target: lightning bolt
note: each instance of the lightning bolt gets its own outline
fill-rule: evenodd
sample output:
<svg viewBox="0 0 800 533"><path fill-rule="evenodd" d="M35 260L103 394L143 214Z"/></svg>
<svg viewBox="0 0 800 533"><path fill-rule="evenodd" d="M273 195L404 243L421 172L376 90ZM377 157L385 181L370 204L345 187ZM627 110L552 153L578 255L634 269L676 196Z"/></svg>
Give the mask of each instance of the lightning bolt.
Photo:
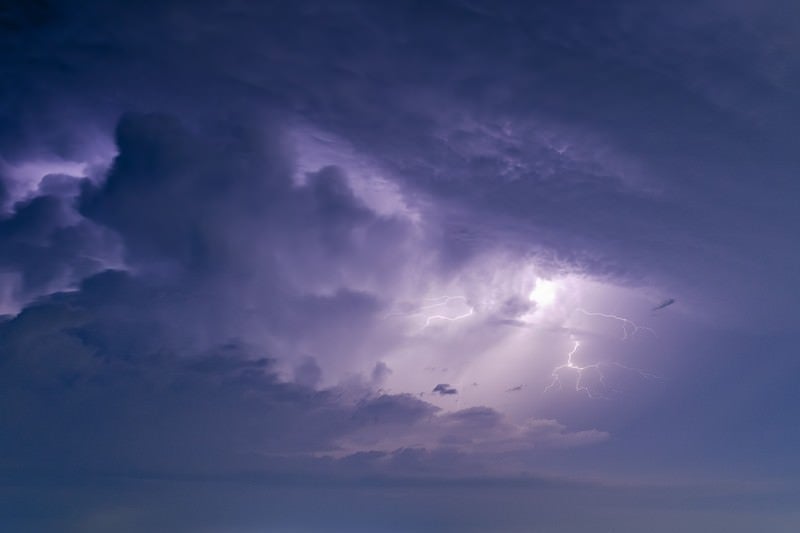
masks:
<svg viewBox="0 0 800 533"><path fill-rule="evenodd" d="M467 300L465 296L442 296L433 298L426 298L423 302L435 302L428 305L421 306L411 313L390 313L384 318L397 317L412 317L426 314L425 311L444 307L455 301L462 301L469 309L465 312L455 316L451 316L443 314L437 314L427 315L422 329L429 327L434 322L439 320L452 322L464 319L472 316L475 312L475 308L467 304Z"/></svg>
<svg viewBox="0 0 800 533"><path fill-rule="evenodd" d="M641 377L647 379L661 379L659 376L642 371L642 370L630 367L617 362L601 362L582 366L575 363L573 359L581 345L580 341L574 340L573 347L567 355L567 362L556 367L551 374L551 383L545 388L544 392L549 392L557 387L559 390L563 390L563 384L561 376L565 371L572 371L576 373L575 391L584 393L590 398L603 398L608 399L607 394L600 394L593 390L585 382L584 378L586 373L592 372L597 376L605 391L612 393L619 393L620 391L610 386L606 381L604 372L604 368L613 367L620 368L637 374Z"/></svg>
<svg viewBox="0 0 800 533"><path fill-rule="evenodd" d="M455 321L461 320L468 317L473 315L475 310L471 306L468 311L462 314L457 316L451 317L444 315L432 315L427 317L424 325L423 329L428 327L432 322L436 320Z"/></svg>
<svg viewBox="0 0 800 533"><path fill-rule="evenodd" d="M563 384L560 377L563 370L572 370L577 372L576 387L576 392L585 392L591 398L595 397L589 388L582 384L583 375L584 371L592 369L599 371L599 364L583 366L576 365L573 360L573 357L580 347L580 341L574 340L574 345L567 355L567 361L563 364L556 367L551 374L552 379L550 384L545 388L545 392L549 392L558 386L558 390L563 390ZM599 378L603 381L602 371Z"/></svg>
<svg viewBox="0 0 800 533"><path fill-rule="evenodd" d="M567 355L567 362L557 367L553 371L552 376L557 380L559 371L566 368L571 369L577 368L573 362L572 358L577 351L580 346L580 342L575 339L573 347ZM553 381L544 391L548 391L552 389L555 385L556 381Z"/></svg>
<svg viewBox="0 0 800 533"><path fill-rule="evenodd" d="M612 314L588 311L582 308L574 310L587 316L593 316L616 320L622 324L622 340L626 340L631 337L635 336L640 331L647 331L655 337L657 337L656 332L651 328L644 326L640 326L631 320L627 318Z"/></svg>
<svg viewBox="0 0 800 533"><path fill-rule="evenodd" d="M585 365L575 364L574 357L581 345L580 341L573 339L573 346L567 354L566 362L554 368L551 374L551 383L545 388L545 392L549 392L557 387L559 391L563 389L562 374L568 371L576 373L575 391L584 393L590 398L607 398L608 396L593 391L584 379L587 374L592 373L597 376L605 391L612 393L620 393L606 382L604 369L613 367L636 373L641 377L647 379L661 379L659 376L615 362L601 362ZM622 335L621 340L626 340L634 336L641 331L645 331L657 337L654 329L644 326L640 326L628 318L608 313L592 312L578 307L576 311L588 316L602 317L620 322L622 326Z"/></svg>

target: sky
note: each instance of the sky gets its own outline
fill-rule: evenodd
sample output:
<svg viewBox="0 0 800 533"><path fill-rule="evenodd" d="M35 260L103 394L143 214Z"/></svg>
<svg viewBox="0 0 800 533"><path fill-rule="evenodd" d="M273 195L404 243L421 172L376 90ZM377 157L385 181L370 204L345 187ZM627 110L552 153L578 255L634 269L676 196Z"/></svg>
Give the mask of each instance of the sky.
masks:
<svg viewBox="0 0 800 533"><path fill-rule="evenodd" d="M800 261L800 184L800 7L791 1L411 1L9 0L0 6L0 530L20 532L288 532L796 532L800 527L800 360L796 346Z"/></svg>

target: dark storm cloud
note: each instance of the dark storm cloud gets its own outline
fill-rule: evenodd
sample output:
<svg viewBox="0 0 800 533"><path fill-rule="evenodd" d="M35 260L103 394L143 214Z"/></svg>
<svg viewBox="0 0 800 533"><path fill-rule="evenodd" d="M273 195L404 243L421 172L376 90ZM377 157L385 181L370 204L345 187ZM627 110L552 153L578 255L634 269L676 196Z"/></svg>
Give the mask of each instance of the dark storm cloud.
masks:
<svg viewBox="0 0 800 533"><path fill-rule="evenodd" d="M797 256L766 262L735 259L740 246L764 257L771 247L790 247L777 229L797 222L781 212L790 176L783 170L795 164L791 142L794 125L783 119L795 106L787 94L793 84L791 46L774 42L791 34L765 10L752 14L735 7L724 9L712 2L683 10L615 2L600 9L579 3L490 5L432 1L424 6L406 2L382 6L358 3L296 8L283 3L252 6L215 5L201 11L181 3L157 8L128 7L127 25L104 39L116 45L100 50L69 40L56 52L47 40L37 41L37 52L74 65L75 77L93 79L102 64L115 82L130 81L136 97L118 91L108 107L134 108L163 106L198 117L213 117L220 97L236 110L262 106L284 116L288 112L341 135L377 159L446 218L447 258L455 264L496 240L499 231L515 246L543 247L588 270L628 279L657 279L692 291L701 287L723 300L764 299L763 292L729 290L750 278L771 272L787 278L797 265ZM745 208L759 220L759 229L742 227L739 213ZM204 87L179 100L169 88L199 84ZM753 193L745 179L727 179L756 175L768 185ZM114 7L98 4L88 7L97 18L113 15ZM68 23L80 24L86 17L53 7ZM703 259L691 267L680 259L687 248ZM711 47L703 40L708 31L717 36L718 46ZM775 29L775 37L762 37L767 29ZM230 40L230 33L249 37ZM136 49L135 59L124 53Z"/></svg>
<svg viewBox="0 0 800 533"><path fill-rule="evenodd" d="M114 234L77 214L74 209L74 198L70 195L58 195L57 178L49 175L44 184L45 193L32 199L17 203L12 214L0 219L0 275L3 279L5 301L0 303L10 311L20 303L26 302L37 296L73 285L85 277L101 270L118 258L120 250L119 240Z"/></svg>
<svg viewBox="0 0 800 533"><path fill-rule="evenodd" d="M241 122L220 124L213 130L192 130L170 115L124 115L117 129L118 154L102 184L87 183L80 199L80 214L98 227L111 229L123 240L125 262L132 270L162 286L156 312L166 321L180 326L174 333L197 347L208 341L221 342L257 331L259 335L298 336L302 331L310 339L335 348L346 324L361 320L366 327L384 304L367 289L386 286L401 264L402 242L410 237L410 226L403 220L377 215L353 195L340 168L329 167L309 176L305 185L298 188L291 183L292 166L281 140L269 123Z"/></svg>
<svg viewBox="0 0 800 533"><path fill-rule="evenodd" d="M0 6L0 185L0 313L17 313L0 321L0 468L12 484L39 474L107 473L177 478L233 472L269 481L373 474L460 477L465 472L515 474L529 466L522 454L597 444L595 453L544 455L550 467L578 476L615 471L673 475L670 469L729 472L789 476L797 470L796 452L794 335L764 335L794 325L798 272L796 195L798 83L798 9L786 2L538 2L439 1L421 2L125 2L40 0ZM499 248L549 267L618 283L652 285L691 308L711 309L713 328L665 334L687 357L673 395L633 422L595 405L546 406L587 428L606 415L615 437L598 430L572 431L553 419L515 423L488 406L446 412L412 395L375 392L390 375L381 350L394 332L381 318L398 284L453 278L468 261ZM380 214L356 193L351 168L324 160L295 183L299 167L289 133L301 123L336 136L388 176L422 220ZM617 529L796 531L795 516L779 505L759 507L741 521L717 501L714 515L694 505L675 514L677 497L642 501L630 495L611 503L640 514ZM529 530L532 524L583 531L609 519L609 508L576 510L574 492L559 492L531 517L530 498L479 497L493 517L510 501L521 502L504 530ZM74 531L159 530L127 514L136 501L97 503L103 491L92 487L86 500L62 505ZM419 520L390 526L378 517L360 522L365 531L492 529L490 519L451 527L463 508L438 509L441 499L421 490ZM89 164L81 177L35 170L38 183L22 183L19 168L44 162ZM46 520L29 502L46 500L47 489L20 496L16 484L11 496L29 503L13 510L23 524ZM514 298L501 305L496 320L513 326L533 305ZM273 507L308 516L308 496L280 493ZM260 529L278 523L253 504L241 528ZM333 385L325 381L346 362L370 375ZM334 519L367 512L331 496ZM439 383L436 401L455 401L456 388ZM722 334L733 314L746 332ZM189 509L172 520L186 531ZM330 527L320 519L309 530Z"/></svg>
<svg viewBox="0 0 800 533"><path fill-rule="evenodd" d="M38 246L42 267L58 268L57 244L75 255L97 247L100 256L111 246L90 232L68 240L54 232L68 221L120 240L129 273L109 271L88 277L101 267L87 268L60 285L86 277L75 292L53 294L25 307L19 315L2 324L5 437L2 443L9 471L39 470L119 473L228 471L276 467L275 454L307 454L301 469L316 464L310 453L341 453L342 439L366 426L387 435L386 424L401 430L435 414L438 408L408 395L375 395L369 390L390 372L384 363L374 367L371 384L357 382L334 389L317 390L324 372L315 358L307 357L294 366L295 383L284 381L273 357L245 340L256 332L276 340L281 360L295 357L285 344L305 337L327 365L335 365L336 350L348 351L342 340L361 341L346 330L355 324L369 325L383 304L374 294L346 287L349 281L369 277L383 289L398 264L402 241L409 231L406 222L377 215L354 196L341 169L329 166L307 176L306 185L294 187L288 154L269 124L249 129L247 124L220 124L213 130L191 130L176 117L126 114L116 129L117 155L102 183L83 182L79 197L72 188L63 195L41 195L16 206L2 228L10 264L28 277L37 274L35 257L27 265L24 245ZM56 276L46 270L41 277L52 282ZM391 468L391 460L375 467Z"/></svg>
<svg viewBox="0 0 800 533"><path fill-rule="evenodd" d="M791 56L774 41L787 33L764 9L757 16L732 6L724 10L726 24L715 23L715 2L674 10L648 4L613 3L599 9L576 3L530 5L511 2L490 5L449 2L399 3L380 7L355 2L324 6L206 4L205 10L180 2L148 7L88 3L80 14L56 1L37 8L49 16L14 15L14 30L5 36L16 60L6 66L18 80L5 99L23 104L12 116L18 133L49 122L72 131L26 143L67 153L62 138L77 138L95 121L108 128L121 110L159 108L212 123L221 114L268 109L283 117L294 115L341 135L380 161L446 218L447 258L455 263L503 235L506 242L546 249L589 270L630 279L656 278L688 290L701 286L723 299L763 298L762 294L730 290L731 286L771 270L788 276L798 258L779 263L739 262L736 269L729 268L736 247L745 246L763 254L766 246L786 245L776 228L791 221L774 212L761 218L759 231L739 227L739 209L760 210L785 200L770 192L786 186L793 156L786 148L793 125L783 120L780 105L790 110ZM755 175L772 184L754 195L726 176ZM678 259L686 248L703 257L704 270L688 266ZM67 121L59 115L66 109L85 110L87 121ZM99 23L84 31L91 20L125 20L112 30ZM709 47L702 38L709 31L718 36L718 47ZM762 38L764 28L774 27L775 38ZM58 93L45 89L44 79L61 88ZM40 58L35 69L29 68L30 58ZM197 242L190 254L203 254ZM713 269L726 271L715 279Z"/></svg>
<svg viewBox="0 0 800 533"><path fill-rule="evenodd" d="M122 118L117 128L116 140L119 152L106 180L98 190L85 195L81 209L90 217L118 231L125 240L128 259L135 267L147 262L170 261L177 267L195 272L224 268L234 253L243 253L228 243L236 229L252 231L245 223L254 219L254 213L262 211L266 214L273 212L276 201L288 194L290 172L282 154L273 152L275 144L266 141L259 151L254 151L256 140L247 137L249 132L230 131L212 138L192 134L176 118L162 115L127 116Z"/></svg>
<svg viewBox="0 0 800 533"><path fill-rule="evenodd" d="M336 349L347 350L341 339L360 340L346 328L371 323L383 304L375 294L346 287L373 270L388 280L401 262L396 247L408 233L407 222L377 215L354 196L342 171L331 166L309 175L301 188L291 184L291 163L270 124L256 128L231 123L193 131L173 116L127 114L120 120L115 138L119 152L102 183L83 182L79 197L42 195L16 207L8 219L5 243L49 241L53 226L70 219L120 238L129 273L110 271L88 277L74 291L44 297L1 326L6 414L3 447L9 471L67 471L127 474L138 472L188 473L276 468L276 456L290 454L304 458L295 468L325 470L311 454L353 452L388 443L415 427L416 462L437 461L438 440L427 436L450 419L436 418L437 407L407 394L374 394L362 383L318 390L324 370L316 361L335 364ZM294 384L282 378L275 358L293 360L292 352L266 354L262 345L247 344L254 331L275 340L277 348L303 337L321 352L294 365ZM400 468L407 462L400 451L369 467L383 470ZM66 243L74 247L103 245L91 234ZM375 366L373 380L381 381L389 370ZM41 254L54 264L54 251L45 247Z"/></svg>
<svg viewBox="0 0 800 533"><path fill-rule="evenodd" d="M272 359L244 345L229 342L189 357L176 355L161 343L151 341L161 334L151 319L134 312L138 305L153 306L154 290L122 273L106 273L90 280L76 293L60 295L31 307L0 326L4 416L2 445L5 473L21 470L99 472L126 474L141 471L172 473L230 472L236 469L256 469L271 466L270 455L330 451L337 449L337 440L364 425L411 424L436 412L436 408L420 400L402 395L365 396L355 404L342 403L336 390L317 391L303 383L285 383L275 373Z"/></svg>
<svg viewBox="0 0 800 533"><path fill-rule="evenodd" d="M124 115L117 128L118 154L104 184L87 190L82 199L81 210L86 216L117 231L125 240L128 260L133 266L145 268L160 263L199 275L225 273L248 266L276 268L270 254L274 248L284 247L297 256L305 255L312 267L328 258L350 260L355 268L358 262L349 257L367 252L376 261L396 262L389 242L402 240L409 229L403 220L378 216L354 196L341 169L329 166L307 176L303 188L292 185L293 166L288 154L289 150L266 116L263 120L243 119L216 124L213 130L192 131L177 118L163 115ZM319 268L316 276L335 276L334 269ZM239 274L256 275L238 270Z"/></svg>
<svg viewBox="0 0 800 533"><path fill-rule="evenodd" d="M322 372L319 366L313 358L308 357L295 367L294 372L294 380L299 384L311 388L317 387L322 377Z"/></svg>
<svg viewBox="0 0 800 533"><path fill-rule="evenodd" d="M430 416L439 409L409 394L395 395L384 395L360 403L354 415L357 418L375 423L379 422L409 424Z"/></svg>

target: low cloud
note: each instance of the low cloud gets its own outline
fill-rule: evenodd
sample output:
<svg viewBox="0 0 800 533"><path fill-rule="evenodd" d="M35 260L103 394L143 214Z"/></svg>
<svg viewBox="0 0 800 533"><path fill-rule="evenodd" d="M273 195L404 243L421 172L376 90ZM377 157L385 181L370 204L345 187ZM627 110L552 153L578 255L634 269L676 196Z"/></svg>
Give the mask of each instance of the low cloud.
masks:
<svg viewBox="0 0 800 533"><path fill-rule="evenodd" d="M450 395L455 395L458 393L457 389L452 387L448 384L438 384L433 388L432 392L443 396Z"/></svg>
<svg viewBox="0 0 800 533"><path fill-rule="evenodd" d="M448 413L409 394L383 394L338 388L316 389L319 375L312 359L307 359L297 370L299 378L290 383L279 377L273 358L235 340L194 354L177 354L156 338L165 325L135 312L140 306L151 309L159 293L127 274L108 272L87 280L78 292L55 295L0 324L0 340L5 348L0 363L6 416L0 448L14 468L71 469L122 474L147 471L212 473L275 468L275 457L289 455L303 459L310 469L322 454L342 458L342 469L362 453L381 461L367 460L365 465L383 471L407 463L410 452L393 452L398 449L425 449L425 455L486 453L588 444L604 439L603 432L570 432L553 421L536 421L516 427L493 409L477 408Z"/></svg>

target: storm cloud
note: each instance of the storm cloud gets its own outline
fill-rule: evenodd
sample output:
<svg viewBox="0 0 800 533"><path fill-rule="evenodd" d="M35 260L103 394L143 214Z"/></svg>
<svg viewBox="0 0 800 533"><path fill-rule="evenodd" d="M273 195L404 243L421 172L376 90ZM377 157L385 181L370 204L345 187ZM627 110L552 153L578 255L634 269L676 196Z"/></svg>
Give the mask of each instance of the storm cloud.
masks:
<svg viewBox="0 0 800 533"><path fill-rule="evenodd" d="M271 529L321 531L585 531L589 524L619 531L796 531L797 472L795 309L800 295L797 210L798 8L786 2L537 2L454 0L422 2L130 2L39 0L6 2L0 13L0 295L0 492L0 525L34 531L218 531ZM182 484L207 517L201 525L173 487ZM308 517L311 500L321 505L319 517ZM51 513L42 513L40 501L57 501Z"/></svg>

